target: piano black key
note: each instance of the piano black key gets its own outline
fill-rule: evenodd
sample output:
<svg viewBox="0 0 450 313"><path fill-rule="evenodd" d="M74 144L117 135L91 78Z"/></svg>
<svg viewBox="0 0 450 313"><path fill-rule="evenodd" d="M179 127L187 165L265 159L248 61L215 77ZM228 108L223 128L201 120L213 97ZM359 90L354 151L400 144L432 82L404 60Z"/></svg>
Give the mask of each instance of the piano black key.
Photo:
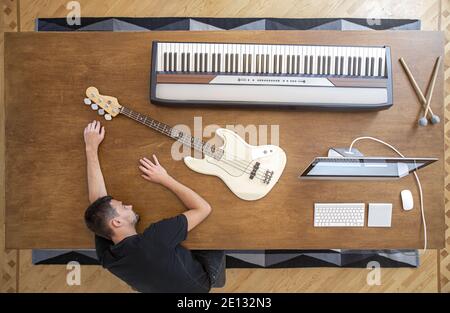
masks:
<svg viewBox="0 0 450 313"><path fill-rule="evenodd" d="M217 63L217 72L221 72L221 63L222 65L221 53L218 54Z"/></svg>
<svg viewBox="0 0 450 313"><path fill-rule="evenodd" d="M256 56L256 73L259 73L260 68L259 63L260 65L260 56L258 53Z"/></svg>
<svg viewBox="0 0 450 313"><path fill-rule="evenodd" d="M357 58L355 57L354 56L352 62L353 68L352 75L355 76L357 75Z"/></svg>
<svg viewBox="0 0 450 313"><path fill-rule="evenodd" d="M360 57L358 57L358 70L357 75L360 76L362 75L361 70L362 72L362 58Z"/></svg>
<svg viewBox="0 0 450 313"><path fill-rule="evenodd" d="M343 75L344 71L344 58L342 55L340 58L340 75Z"/></svg>
<svg viewBox="0 0 450 313"><path fill-rule="evenodd" d="M247 67L247 55L245 54L243 54L243 72L246 73Z"/></svg>
<svg viewBox="0 0 450 313"><path fill-rule="evenodd" d="M312 74L313 72L313 57L314 56L310 55L309 60L309 74Z"/></svg>
<svg viewBox="0 0 450 313"><path fill-rule="evenodd" d="M304 74L308 74L308 59L309 59L307 55L305 55L304 60L304 65L303 72Z"/></svg>
<svg viewBox="0 0 450 313"><path fill-rule="evenodd" d="M297 57L296 70L296 74L299 74L300 72L300 61L301 59L299 55Z"/></svg>
<svg viewBox="0 0 450 313"><path fill-rule="evenodd" d="M194 56L194 71L197 72L198 70L198 53L195 53Z"/></svg>
<svg viewBox="0 0 450 313"><path fill-rule="evenodd" d="M248 72L251 73L252 71L252 55L250 54L248 54Z"/></svg>
<svg viewBox="0 0 450 313"><path fill-rule="evenodd" d="M291 66L290 62L290 58L291 59L289 55L288 54L286 61L286 73L289 74L290 74L290 64Z"/></svg>
<svg viewBox="0 0 450 313"><path fill-rule="evenodd" d="M202 72L203 72L203 67L204 63L203 59L203 55L201 52L199 56L200 57L199 62L199 71Z"/></svg>
<svg viewBox="0 0 450 313"><path fill-rule="evenodd" d="M339 57L337 56L335 56L334 72L334 75L338 75L339 73Z"/></svg>
<svg viewBox="0 0 450 313"><path fill-rule="evenodd" d="M225 72L229 72L229 55L227 52L225 55Z"/></svg>
<svg viewBox="0 0 450 313"><path fill-rule="evenodd" d="M164 55L164 62L163 60L164 66L163 65L164 71L167 71L167 67L168 63L167 58L167 52L165 52Z"/></svg>
<svg viewBox="0 0 450 313"><path fill-rule="evenodd" d="M170 52L168 56L169 60L169 67L168 65L169 71L172 71L172 52Z"/></svg>
<svg viewBox="0 0 450 313"><path fill-rule="evenodd" d="M375 60L374 57L371 57L371 65L370 76L374 76L374 64Z"/></svg>
<svg viewBox="0 0 450 313"><path fill-rule="evenodd" d="M235 68L234 72L236 72L237 74L238 70L238 54L235 54Z"/></svg>
<svg viewBox="0 0 450 313"><path fill-rule="evenodd" d="M348 57L348 66L347 75L351 75L352 74L351 71L352 67L351 66L352 62L352 58L350 57Z"/></svg>
<svg viewBox="0 0 450 313"><path fill-rule="evenodd" d="M190 71L190 53L187 53L187 57L186 61L187 65L187 71Z"/></svg>
<svg viewBox="0 0 450 313"><path fill-rule="evenodd" d="M381 76L382 74L382 58L380 57L378 61L378 76Z"/></svg>
<svg viewBox="0 0 450 313"><path fill-rule="evenodd" d="M216 72L216 55L214 52L212 55L212 72Z"/></svg>
<svg viewBox="0 0 450 313"><path fill-rule="evenodd" d="M204 72L207 72L208 70L208 58L206 52L204 55Z"/></svg>
<svg viewBox="0 0 450 313"><path fill-rule="evenodd" d="M283 65L283 60L282 55L279 55L278 70L278 71L281 75L282 71Z"/></svg>
<svg viewBox="0 0 450 313"><path fill-rule="evenodd" d="M326 74L329 75L331 74L331 56L328 56L327 59L327 69Z"/></svg>
<svg viewBox="0 0 450 313"><path fill-rule="evenodd" d="M365 71L364 75L367 76L369 76L370 70L370 64L369 59L367 56L365 59Z"/></svg>
<svg viewBox="0 0 450 313"><path fill-rule="evenodd" d="M274 55L273 68L273 73L277 73L277 55Z"/></svg>
<svg viewBox="0 0 450 313"><path fill-rule="evenodd" d="M326 74L326 56L322 56L322 65L321 74L324 75Z"/></svg>
<svg viewBox="0 0 450 313"><path fill-rule="evenodd" d="M264 54L260 54L260 73L265 73L265 56Z"/></svg>
<svg viewBox="0 0 450 313"><path fill-rule="evenodd" d="M230 72L234 72L234 54L230 54Z"/></svg>
<svg viewBox="0 0 450 313"><path fill-rule="evenodd" d="M322 58L323 57L319 56L317 58L317 74L319 74L320 76L321 72L321 62Z"/></svg>
<svg viewBox="0 0 450 313"><path fill-rule="evenodd" d="M185 66L185 54L184 51L181 55L181 70L182 72L186 71Z"/></svg>
<svg viewBox="0 0 450 313"><path fill-rule="evenodd" d="M266 63L265 67L266 73L270 73L269 72L270 58L268 54L267 53L265 60L266 58Z"/></svg>
<svg viewBox="0 0 450 313"><path fill-rule="evenodd" d="M174 53L174 63L173 61L174 65L174 69L172 70L177 71L177 60L178 54L176 53Z"/></svg>

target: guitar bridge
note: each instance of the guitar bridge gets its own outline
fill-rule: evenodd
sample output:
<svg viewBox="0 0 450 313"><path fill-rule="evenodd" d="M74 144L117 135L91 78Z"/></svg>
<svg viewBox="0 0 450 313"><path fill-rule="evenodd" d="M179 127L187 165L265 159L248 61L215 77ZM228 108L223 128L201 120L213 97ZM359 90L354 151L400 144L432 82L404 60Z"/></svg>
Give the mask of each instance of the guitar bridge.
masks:
<svg viewBox="0 0 450 313"><path fill-rule="evenodd" d="M269 184L271 180L274 173L274 171L272 171L266 170L264 174L263 184L264 183Z"/></svg>

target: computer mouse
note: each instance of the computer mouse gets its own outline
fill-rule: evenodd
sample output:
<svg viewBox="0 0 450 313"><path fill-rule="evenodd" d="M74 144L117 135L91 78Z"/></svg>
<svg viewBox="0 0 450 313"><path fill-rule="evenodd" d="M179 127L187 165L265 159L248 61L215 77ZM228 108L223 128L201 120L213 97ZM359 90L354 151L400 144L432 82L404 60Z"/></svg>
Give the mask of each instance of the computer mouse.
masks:
<svg viewBox="0 0 450 313"><path fill-rule="evenodd" d="M401 191L401 196L403 209L406 211L412 210L414 206L414 203L411 191L409 190L405 190Z"/></svg>

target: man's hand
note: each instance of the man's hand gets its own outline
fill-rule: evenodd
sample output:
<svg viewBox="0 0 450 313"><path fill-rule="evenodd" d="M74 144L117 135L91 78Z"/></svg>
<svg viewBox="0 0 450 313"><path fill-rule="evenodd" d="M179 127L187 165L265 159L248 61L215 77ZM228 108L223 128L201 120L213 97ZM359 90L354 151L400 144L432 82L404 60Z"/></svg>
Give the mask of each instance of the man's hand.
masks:
<svg viewBox="0 0 450 313"><path fill-rule="evenodd" d="M88 124L87 126L84 130L84 138L86 146L86 150L91 151L97 151L100 144L103 141L105 133L105 128L100 126L100 122L94 120L94 121Z"/></svg>
<svg viewBox="0 0 450 313"><path fill-rule="evenodd" d="M156 156L154 155L153 154L154 163L145 157L139 160L141 165L139 167L143 174L141 176L145 179L151 182L158 183L163 185L169 181L171 177L170 176L167 172L160 164Z"/></svg>

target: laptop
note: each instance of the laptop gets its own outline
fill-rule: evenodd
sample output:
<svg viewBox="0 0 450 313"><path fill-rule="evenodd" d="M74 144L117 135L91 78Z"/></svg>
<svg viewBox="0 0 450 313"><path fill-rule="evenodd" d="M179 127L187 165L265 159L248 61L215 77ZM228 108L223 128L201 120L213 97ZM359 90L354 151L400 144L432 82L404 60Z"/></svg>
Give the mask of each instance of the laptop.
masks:
<svg viewBox="0 0 450 313"><path fill-rule="evenodd" d="M316 157L306 169L302 173L299 177L301 179L327 179L331 180L342 179L398 179L433 163L439 159L435 158L407 158L385 157Z"/></svg>

